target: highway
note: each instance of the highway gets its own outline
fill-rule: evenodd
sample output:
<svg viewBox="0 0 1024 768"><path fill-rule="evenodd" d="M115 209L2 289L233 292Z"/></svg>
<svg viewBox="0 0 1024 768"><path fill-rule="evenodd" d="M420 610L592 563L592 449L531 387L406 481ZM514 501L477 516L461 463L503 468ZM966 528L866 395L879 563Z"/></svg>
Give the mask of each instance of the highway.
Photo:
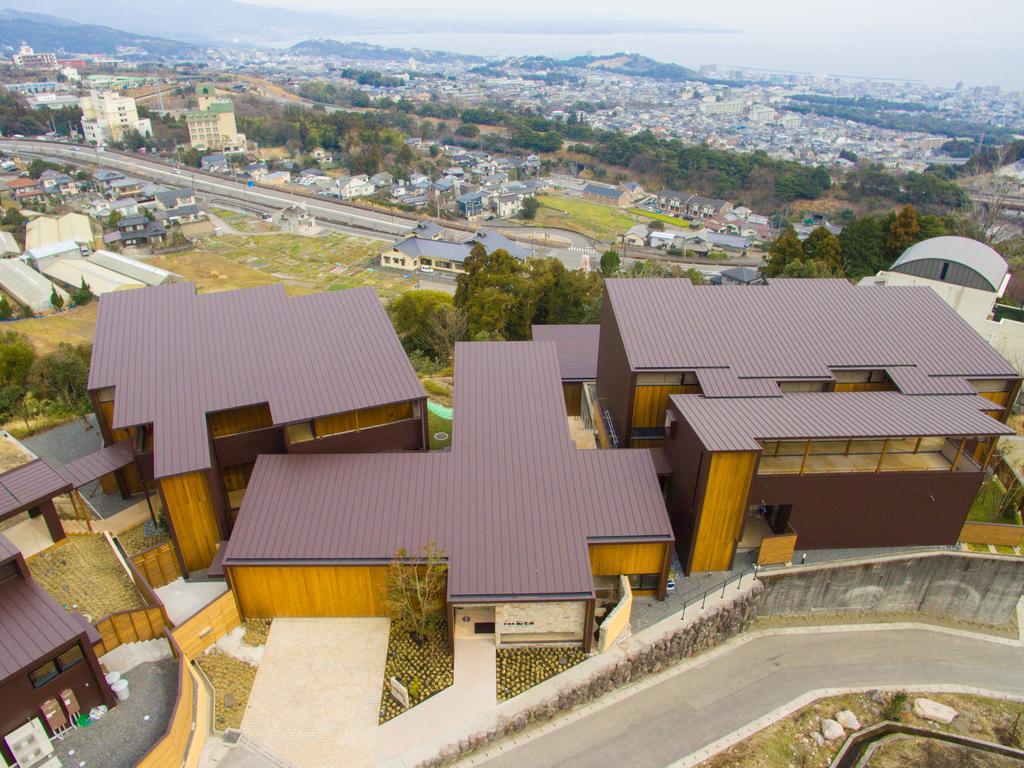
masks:
<svg viewBox="0 0 1024 768"><path fill-rule="evenodd" d="M189 187L199 193L235 201L240 204L275 211L301 202L320 220L353 229L353 234L364 234L368 232L395 237L407 233L415 224L415 219L402 215L371 211L328 198L312 197L261 187L249 187L230 178L189 168L178 168L149 157L107 150L98 152L94 148L57 142L1 139L0 151L12 154L69 162L77 165L98 165L143 179L174 187Z"/></svg>

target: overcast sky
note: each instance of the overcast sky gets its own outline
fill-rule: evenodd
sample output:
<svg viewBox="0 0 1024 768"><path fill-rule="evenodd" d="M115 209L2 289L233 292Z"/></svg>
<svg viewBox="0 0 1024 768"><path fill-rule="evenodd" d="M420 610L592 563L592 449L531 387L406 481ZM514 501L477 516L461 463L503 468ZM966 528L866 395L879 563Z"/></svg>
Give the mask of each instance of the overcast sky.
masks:
<svg viewBox="0 0 1024 768"><path fill-rule="evenodd" d="M519 18L537 21L578 18L607 20L613 28L615 18L648 23L655 29L661 19L679 24L710 25L740 30L742 34L714 48L694 39L692 61L682 52L671 59L691 65L709 62L881 76L883 71L896 77L915 77L943 84L960 79L973 83L992 83L1024 88L1024 45L1020 42L1024 20L1024 0L972 0L962 3L910 0L738 0L711 3L680 0L646 0L631 5L609 0L513 0L504 12L498 4L452 0L380 0L359 3L330 0L244 0L256 4L304 10L326 10L345 15L402 18L421 17L505 21ZM860 72L848 71L861 62ZM921 77L934 71L935 77Z"/></svg>

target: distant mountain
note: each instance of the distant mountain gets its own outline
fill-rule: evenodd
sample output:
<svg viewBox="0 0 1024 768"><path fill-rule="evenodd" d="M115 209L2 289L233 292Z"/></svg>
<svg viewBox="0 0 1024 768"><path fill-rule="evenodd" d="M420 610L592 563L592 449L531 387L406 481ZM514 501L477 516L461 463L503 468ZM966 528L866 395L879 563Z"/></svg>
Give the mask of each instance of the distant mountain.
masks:
<svg viewBox="0 0 1024 768"><path fill-rule="evenodd" d="M67 19L41 14L6 9L0 11L0 47L16 48L24 41L39 51L62 51L68 53L115 54L119 47L137 47L143 49L151 56L162 58L179 58L193 55L197 50L194 46L176 41L162 38L135 34L104 26L83 24Z"/></svg>
<svg viewBox="0 0 1024 768"><path fill-rule="evenodd" d="M293 55L329 58L339 58L388 61L402 61L413 58L426 63L438 63L458 61L469 62L481 62L485 60L481 57L438 51L389 48L358 42L346 42L328 39L312 39L302 41L288 48L286 52Z"/></svg>

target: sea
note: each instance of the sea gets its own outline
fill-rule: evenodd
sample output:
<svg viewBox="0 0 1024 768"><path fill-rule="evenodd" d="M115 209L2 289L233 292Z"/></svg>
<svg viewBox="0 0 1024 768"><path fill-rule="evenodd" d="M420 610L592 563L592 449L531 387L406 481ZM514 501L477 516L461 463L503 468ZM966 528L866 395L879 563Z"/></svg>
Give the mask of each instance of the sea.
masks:
<svg viewBox="0 0 1024 768"><path fill-rule="evenodd" d="M844 35L839 31L820 30L809 36L806 27L796 30L691 31L666 33L534 34L459 32L428 32L388 34L349 34L344 38L389 47L452 51L491 57L545 55L559 58L585 54L639 53L659 61L676 63L695 69L704 64L803 74L920 81L934 86L950 87L961 81L968 86L998 85L1007 90L1024 90L1024 56L1019 45L1001 39L965 36L943 40L932 40L906 29L896 30L882 26L872 35Z"/></svg>

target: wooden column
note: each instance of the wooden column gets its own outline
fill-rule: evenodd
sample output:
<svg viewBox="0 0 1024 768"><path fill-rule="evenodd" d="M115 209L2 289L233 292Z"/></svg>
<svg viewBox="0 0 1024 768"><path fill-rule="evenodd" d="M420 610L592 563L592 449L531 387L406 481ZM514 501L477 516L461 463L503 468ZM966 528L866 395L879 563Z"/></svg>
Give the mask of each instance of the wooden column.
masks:
<svg viewBox="0 0 1024 768"><path fill-rule="evenodd" d="M966 441L966 437L961 439L958 449L953 462L952 462L950 470L951 472L956 470L960 459L963 453L965 447Z"/></svg>
<svg viewBox="0 0 1024 768"><path fill-rule="evenodd" d="M918 437L916 441L915 446L913 453L918 454L923 439L922 437Z"/></svg>
<svg viewBox="0 0 1024 768"><path fill-rule="evenodd" d="M846 444L843 456L848 456L849 454L852 442L852 439L847 439Z"/></svg>
<svg viewBox="0 0 1024 768"><path fill-rule="evenodd" d="M810 449L810 440L805 441L805 449L803 455L799 473L800 475L804 475L806 464Z"/></svg>
<svg viewBox="0 0 1024 768"><path fill-rule="evenodd" d="M992 436L990 439L990 444L983 461L982 466L982 471L986 471L994 453L998 440L998 436Z"/></svg>
<svg viewBox="0 0 1024 768"><path fill-rule="evenodd" d="M882 465L888 449L889 445L889 439L885 438L878 462L876 466L875 473L880 473Z"/></svg>

